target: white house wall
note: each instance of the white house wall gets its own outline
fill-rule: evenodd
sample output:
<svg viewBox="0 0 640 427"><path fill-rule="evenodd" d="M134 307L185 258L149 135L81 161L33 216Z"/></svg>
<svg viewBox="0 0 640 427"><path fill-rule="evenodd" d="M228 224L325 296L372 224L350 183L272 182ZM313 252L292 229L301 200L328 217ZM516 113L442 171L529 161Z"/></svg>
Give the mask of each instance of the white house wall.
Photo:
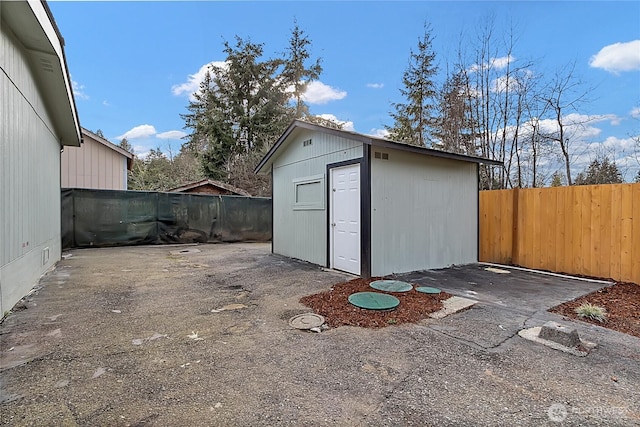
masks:
<svg viewBox="0 0 640 427"><path fill-rule="evenodd" d="M362 157L362 143L333 135L300 129L288 137L286 149L281 150L281 155L273 162L273 252L321 265L327 265L327 211L326 188L327 182L326 165ZM295 199L296 183L319 180L321 178L322 198L318 204L296 206ZM311 144L305 146L304 141L311 140Z"/></svg>
<svg viewBox="0 0 640 427"><path fill-rule="evenodd" d="M119 153L86 136L81 147L66 147L62 154L61 183L63 188L81 188L127 190L127 158Z"/></svg>
<svg viewBox="0 0 640 427"><path fill-rule="evenodd" d="M46 110L38 88L32 76L29 62L23 48L5 24L0 26L0 86L0 185L0 315L5 313L37 282L38 278L60 258L61 249L60 230L60 145L49 115Z"/></svg>
<svg viewBox="0 0 640 427"><path fill-rule="evenodd" d="M433 268L439 268L451 265L477 262L477 207L478 200L476 164L439 158L428 157L408 152L372 147L371 174L371 275L376 276ZM388 160L377 159L375 152L388 153Z"/></svg>

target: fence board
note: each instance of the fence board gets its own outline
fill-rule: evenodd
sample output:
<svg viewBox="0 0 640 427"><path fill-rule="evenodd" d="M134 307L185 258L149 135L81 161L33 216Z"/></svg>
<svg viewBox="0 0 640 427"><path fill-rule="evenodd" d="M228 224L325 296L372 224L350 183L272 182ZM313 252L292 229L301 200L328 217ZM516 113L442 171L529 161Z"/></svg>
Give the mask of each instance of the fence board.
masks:
<svg viewBox="0 0 640 427"><path fill-rule="evenodd" d="M574 220L572 223L572 239L569 244L572 245L573 249L572 265L571 272L580 271L584 271L582 264L582 212L581 207L583 202L582 199L582 187L576 187L573 193L572 208L568 213L572 216Z"/></svg>
<svg viewBox="0 0 640 427"><path fill-rule="evenodd" d="M555 230L555 242L551 244L555 249L554 253L555 261L555 267L552 271L567 271L567 259L571 259L572 252L571 251L572 246L566 243L571 237L570 229L567 231L567 226L566 215L562 215L567 208L567 191L561 187L556 193L556 209L554 213L556 227Z"/></svg>
<svg viewBox="0 0 640 427"><path fill-rule="evenodd" d="M480 193L480 261L507 263L560 272L615 279L640 283L640 184L615 184L609 185L560 187L552 188L484 191Z"/></svg>
<svg viewBox="0 0 640 427"><path fill-rule="evenodd" d="M632 204L632 225L633 229L632 231L633 235L631 243L632 243L632 262L631 281L635 281L636 283L640 283L640 185L634 185L632 188L632 195L633 199Z"/></svg>
<svg viewBox="0 0 640 427"><path fill-rule="evenodd" d="M621 241L622 243L621 232L622 204L622 186L612 186L611 189L612 196L611 203L611 250L610 273L609 277L614 278L621 278L621 259L620 255L621 251Z"/></svg>
<svg viewBox="0 0 640 427"><path fill-rule="evenodd" d="M500 229L501 233L500 240L498 246L501 259L509 260L511 263L513 240L513 234L512 230L514 226L513 219L514 199L515 193L507 191L503 191L500 193L500 204L501 208L499 211L500 218L498 219L501 225Z"/></svg>
<svg viewBox="0 0 640 427"><path fill-rule="evenodd" d="M622 185L622 201L621 224L621 269L620 278L624 281L631 281L632 263L632 227L633 223L632 214L632 192L631 185Z"/></svg>
<svg viewBox="0 0 640 427"><path fill-rule="evenodd" d="M611 194L612 194L610 185L602 185L600 188L600 219L599 236L598 240L599 244L599 252L596 260L598 263L598 271L596 276L601 277L610 277L611 255L611 235L610 231L612 226L611 221L611 208L612 210Z"/></svg>
<svg viewBox="0 0 640 427"><path fill-rule="evenodd" d="M550 212L550 225L549 230L550 234L547 248L548 260L551 271L557 271L559 258L558 254L562 254L564 245L563 243L560 247L556 246L557 236L564 236L564 230L558 220L558 207L559 203L558 200L561 199L562 192L558 191L551 194L552 198L552 208Z"/></svg>

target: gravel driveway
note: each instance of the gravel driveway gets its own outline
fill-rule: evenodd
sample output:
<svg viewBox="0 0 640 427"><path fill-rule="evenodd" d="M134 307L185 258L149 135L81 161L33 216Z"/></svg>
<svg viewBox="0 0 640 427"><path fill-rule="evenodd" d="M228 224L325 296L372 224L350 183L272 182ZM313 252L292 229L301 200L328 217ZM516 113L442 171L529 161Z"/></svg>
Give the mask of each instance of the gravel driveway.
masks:
<svg viewBox="0 0 640 427"><path fill-rule="evenodd" d="M519 311L516 303L502 306L488 297L470 309L439 320L372 330L344 326L317 334L291 329L287 322L291 316L307 311L298 298L327 288L350 277L271 254L269 244L222 244L193 246L163 246L73 250L40 284L23 305L0 324L0 410L2 425L177 426L370 425L374 426L581 425L631 426L640 424L640 339L581 323L570 323L584 338L599 345L588 357L575 357L523 339L515 333L522 327L540 326L545 320L562 318L542 311Z"/></svg>

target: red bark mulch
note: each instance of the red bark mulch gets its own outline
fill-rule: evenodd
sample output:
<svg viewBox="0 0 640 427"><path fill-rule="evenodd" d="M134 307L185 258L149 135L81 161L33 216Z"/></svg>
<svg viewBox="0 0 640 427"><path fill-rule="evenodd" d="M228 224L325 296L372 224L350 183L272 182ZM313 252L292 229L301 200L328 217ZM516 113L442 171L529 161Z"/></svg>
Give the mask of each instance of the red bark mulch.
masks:
<svg viewBox="0 0 640 427"><path fill-rule="evenodd" d="M631 283L616 283L615 285L598 290L572 301L553 307L549 311L571 318L587 322L632 335L640 338L640 285ZM608 315L606 321L602 323L591 319L578 317L575 311L575 309L584 303L589 303L605 308Z"/></svg>
<svg viewBox="0 0 640 427"><path fill-rule="evenodd" d="M322 315L330 327L335 327L347 325L369 328L379 328L397 324L412 323L427 318L429 314L442 309L442 301L452 296L444 292L437 294L427 294L418 292L414 289L407 292L384 292L373 289L369 285L372 281L382 279L378 278L365 279L359 278L335 285L328 291L304 297L299 302L313 309L315 313ZM370 310L359 308L349 303L348 296L357 292L378 292L392 295L400 300L399 306L391 310Z"/></svg>

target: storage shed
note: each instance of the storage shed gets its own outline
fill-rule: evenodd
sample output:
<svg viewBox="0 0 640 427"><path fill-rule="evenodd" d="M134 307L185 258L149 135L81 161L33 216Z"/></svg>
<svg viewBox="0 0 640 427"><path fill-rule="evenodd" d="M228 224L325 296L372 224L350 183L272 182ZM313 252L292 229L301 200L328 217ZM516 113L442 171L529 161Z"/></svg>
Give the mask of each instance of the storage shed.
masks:
<svg viewBox="0 0 640 427"><path fill-rule="evenodd" d="M167 192L175 192L197 194L222 195L227 195L250 196L250 194L246 191L226 183L210 179L205 179L199 181L190 183L167 190Z"/></svg>
<svg viewBox="0 0 640 427"><path fill-rule="evenodd" d="M272 252L365 277L378 276L478 262L478 179L479 163L502 165L497 161L413 146L375 137L295 120L256 167L256 173L272 175L273 220Z"/></svg>

